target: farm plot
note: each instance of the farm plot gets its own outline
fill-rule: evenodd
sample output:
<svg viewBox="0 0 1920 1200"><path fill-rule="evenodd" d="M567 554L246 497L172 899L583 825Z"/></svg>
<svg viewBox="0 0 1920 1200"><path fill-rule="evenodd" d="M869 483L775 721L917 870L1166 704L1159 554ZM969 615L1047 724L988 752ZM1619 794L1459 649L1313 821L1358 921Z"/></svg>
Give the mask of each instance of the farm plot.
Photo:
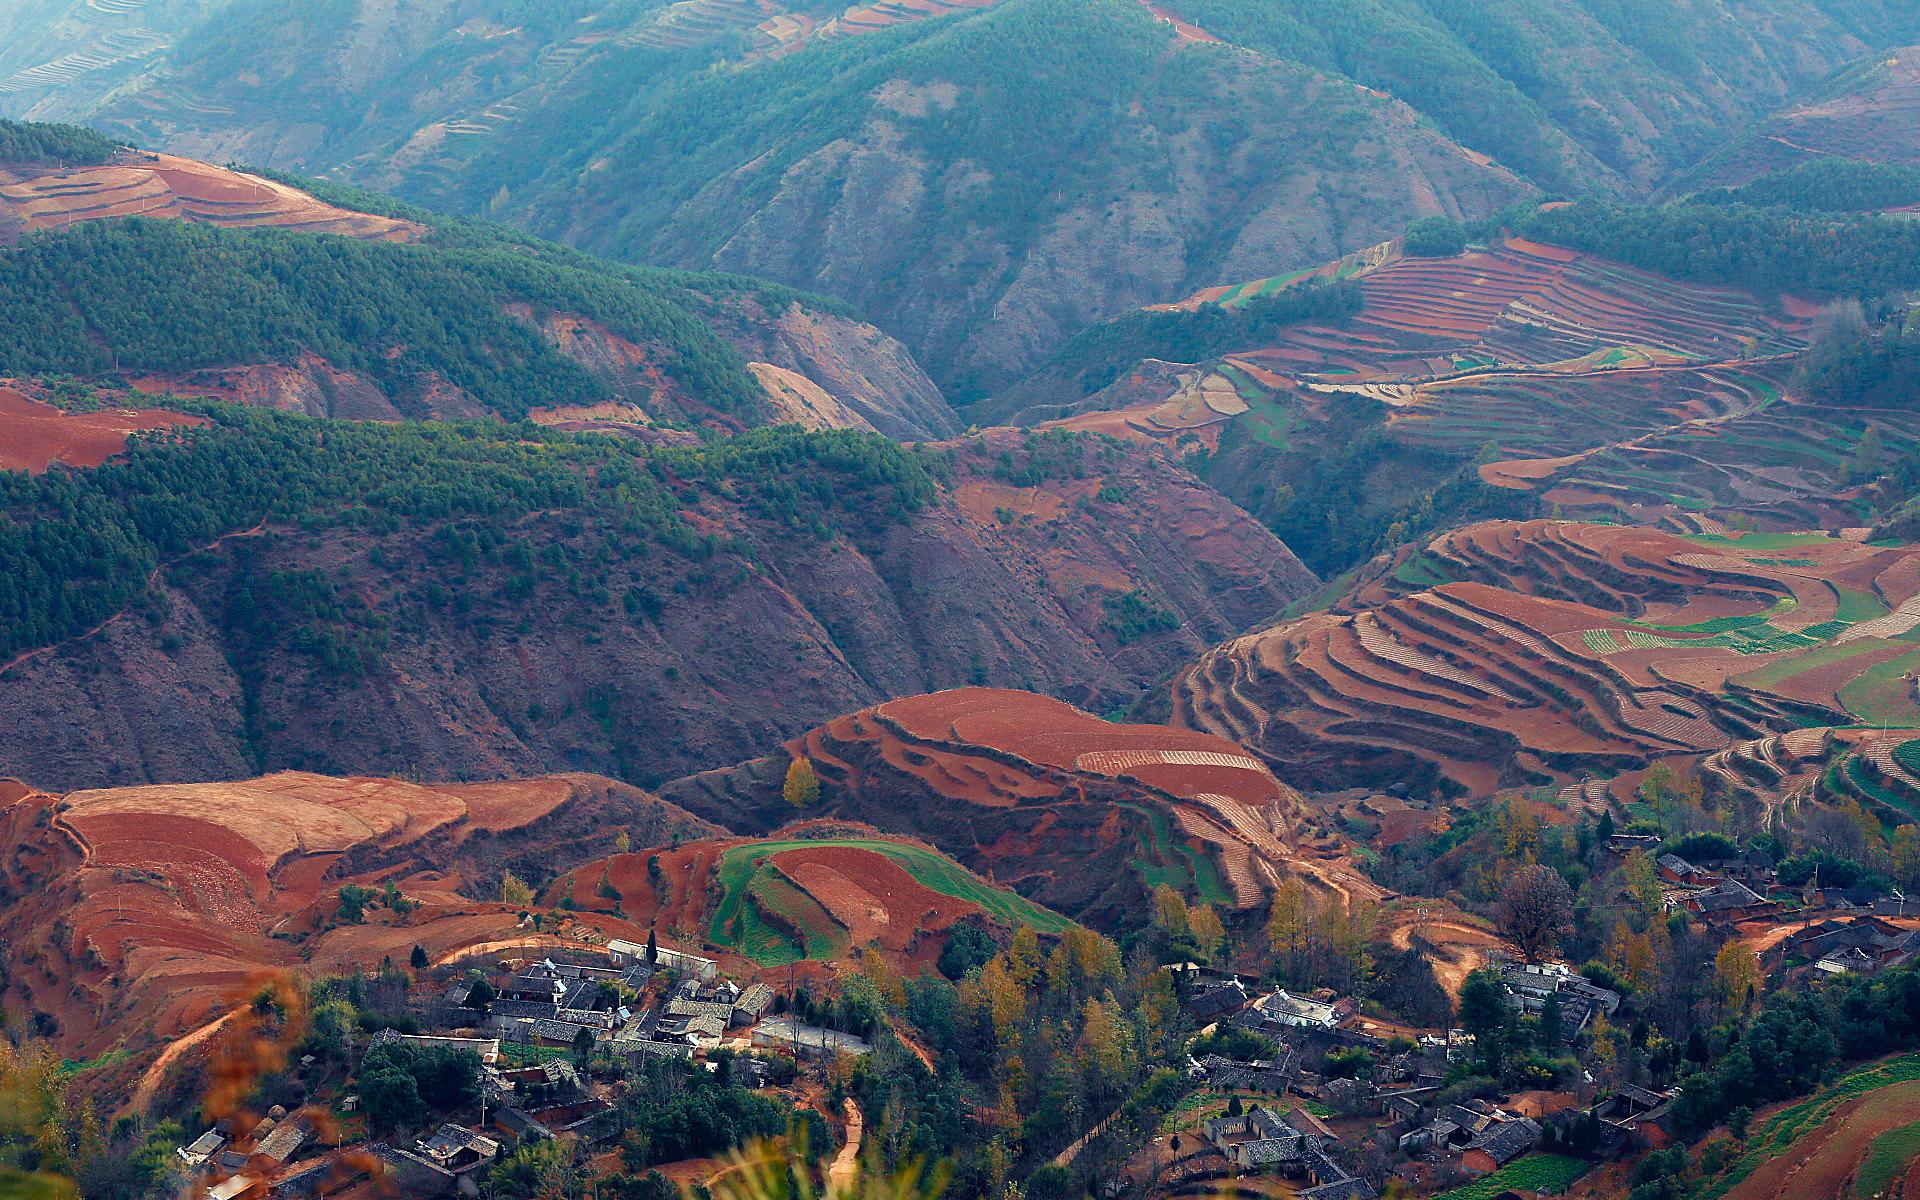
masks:
<svg viewBox="0 0 1920 1200"><path fill-rule="evenodd" d="M0 384L0 471L22 471L39 475L55 464L85 468L98 467L125 450L129 436L157 429L192 427L206 423L204 418L154 409L107 409L74 415L35 400L19 390Z"/></svg>
<svg viewBox="0 0 1920 1200"><path fill-rule="evenodd" d="M1755 1123L1742 1155L1703 1189L1703 1196L1733 1200L1828 1200L1845 1195L1873 1196L1860 1186L1902 1175L1912 1163L1916 1124L1920 1122L1920 1056L1904 1055L1851 1072L1811 1098L1778 1110Z"/></svg>
<svg viewBox="0 0 1920 1200"><path fill-rule="evenodd" d="M919 931L943 929L965 914L978 911L1004 926L1030 925L1040 933L1059 934L1072 922L1015 894L992 886L933 850L908 843L873 839L771 839L730 846L720 855L715 872L721 895L707 926L711 943L736 949L761 965L777 965L809 958L829 958L848 947L876 941L889 950L906 950Z"/></svg>

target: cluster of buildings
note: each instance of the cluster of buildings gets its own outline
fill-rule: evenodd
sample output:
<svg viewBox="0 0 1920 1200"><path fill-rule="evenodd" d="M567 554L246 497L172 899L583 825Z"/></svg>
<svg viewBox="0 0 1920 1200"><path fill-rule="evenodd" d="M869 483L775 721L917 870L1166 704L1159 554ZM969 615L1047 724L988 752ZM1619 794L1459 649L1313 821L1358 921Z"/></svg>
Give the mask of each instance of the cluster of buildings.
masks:
<svg viewBox="0 0 1920 1200"><path fill-rule="evenodd" d="M1330 1155L1326 1148L1338 1139L1325 1124L1300 1107L1277 1114L1258 1104L1242 1114L1225 1116L1204 1123L1204 1134L1208 1142L1240 1170L1250 1172L1273 1171L1308 1184L1294 1193L1301 1200L1373 1200L1379 1194L1366 1180L1351 1173Z"/></svg>
<svg viewBox="0 0 1920 1200"><path fill-rule="evenodd" d="M1354 1001L1323 991L1305 995L1281 989L1255 995L1237 978L1192 967L1181 967L1181 1002L1196 1019L1259 1034L1277 1047L1271 1055L1247 1061L1207 1052L1188 1059L1188 1074L1211 1090L1238 1095L1255 1093L1276 1098L1204 1124L1205 1141L1225 1159L1224 1174L1274 1171L1292 1181L1302 1197L1369 1197L1375 1192L1348 1164L1335 1125L1355 1144L1385 1154L1391 1172L1426 1185L1498 1170L1544 1144L1574 1144L1575 1132L1599 1153L1665 1143L1662 1121L1672 1096L1622 1084L1585 1107L1572 1093L1541 1093L1525 1098L1520 1112L1480 1099L1443 1099L1451 1067L1471 1053L1471 1038L1461 1031L1403 1031L1391 1041L1361 1016ZM1556 1007L1569 1041L1601 1013L1617 1013L1623 997L1560 963L1496 962L1509 1005L1533 1016ZM1353 1049L1367 1051L1365 1066L1354 1075ZM1281 1097L1299 1098L1283 1111Z"/></svg>
<svg viewBox="0 0 1920 1200"><path fill-rule="evenodd" d="M198 1200L234 1200L238 1197L307 1200L374 1173L398 1195L479 1195L479 1182L501 1153L525 1140L555 1139L590 1147L616 1139L622 1130L612 1084L595 1081L585 1064L651 1056L692 1057L711 1049L775 1049L800 1057L863 1054L871 1048L860 1038L773 1015L775 992L765 982L736 983L721 977L716 960L669 948L615 940L598 953L579 950L465 976L415 1004L434 1034L378 1030L363 1051L391 1044L472 1053L480 1062L481 1096L475 1112L437 1114L446 1119L417 1138L331 1147L317 1156L316 1122L278 1107L241 1132L223 1121L176 1151L183 1167L203 1181L188 1193ZM341 1111L355 1112L360 1097L348 1095L336 1101Z"/></svg>

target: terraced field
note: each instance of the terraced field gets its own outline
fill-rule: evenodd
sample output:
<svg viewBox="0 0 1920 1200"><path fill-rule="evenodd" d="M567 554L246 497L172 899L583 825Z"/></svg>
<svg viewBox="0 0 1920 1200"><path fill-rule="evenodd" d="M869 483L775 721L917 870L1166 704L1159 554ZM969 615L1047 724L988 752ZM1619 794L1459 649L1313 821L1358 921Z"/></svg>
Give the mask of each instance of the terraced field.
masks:
<svg viewBox="0 0 1920 1200"><path fill-rule="evenodd" d="M247 781L92 790L55 797L0 783L0 827L16 849L0 881L20 901L9 908L1 935L13 946L33 946L32 967L11 973L10 984L26 1000L58 1017L65 1048L76 1058L146 1034L168 1038L235 1004L239 991L272 969L295 968L324 973L389 958L403 962L416 944L437 961L524 936L520 907L493 901L509 853L523 852L534 858L612 837L614 825L630 826L638 836L665 836L664 807L638 790L586 775L494 783L426 785L377 778L337 778L290 772ZM363 887L371 899L357 917L343 913L342 888ZM403 915L377 899L388 882L415 907ZM606 936L585 918L567 936L581 941ZM705 833L710 827L678 812L675 824ZM496 849L493 834L511 834L516 851Z"/></svg>
<svg viewBox="0 0 1920 1200"><path fill-rule="evenodd" d="M1480 470L1491 485L1534 492L1564 513L1697 530L1706 514L1741 514L1774 529L1859 523L1844 500L1853 448L1869 425L1877 426L1885 445L1905 455L1920 447L1920 419L1910 412L1825 408L1792 396L1789 385L1815 309L1794 298L1764 299L1741 291L1683 283L1575 251L1512 239L1449 258L1408 258L1391 242L1318 268L1204 291L1161 310L1190 312L1207 303L1233 308L1307 281L1353 279L1365 300L1358 314L1338 327L1309 325L1284 328L1269 344L1241 346L1190 370L1227 372L1251 414L1224 414L1196 432L1164 417L1181 385L1164 381L1156 393L1115 387L1069 421L1072 426L1146 438L1195 437L1213 448L1223 421L1258 421L1257 438L1319 419L1328 394L1364 397L1386 407L1389 433L1407 448L1467 457L1491 447L1498 457Z"/></svg>
<svg viewBox="0 0 1920 1200"><path fill-rule="evenodd" d="M762 967L836 959L870 946L923 967L935 961L955 921L975 914L1009 930L1025 924L1042 934L1059 935L1072 925L1066 917L980 878L925 844L881 837L855 837L802 827L787 836L684 844L673 849L621 855L583 865L560 879L549 892L581 910L601 912L627 922L643 938L646 929L662 924L682 935L696 934L715 950L739 955Z"/></svg>
<svg viewBox="0 0 1920 1200"><path fill-rule="evenodd" d="M0 164L0 228L24 232L60 228L80 221L129 216L190 220L233 227L272 227L403 242L424 234L423 228L411 222L335 208L297 189L271 180L168 155L126 150L112 164L56 169Z"/></svg>
<svg viewBox="0 0 1920 1200"><path fill-rule="evenodd" d="M1624 771L1672 755L1704 754L1802 725L1903 718L1912 710L1919 654L1905 638L1920 621L1920 550L1876 547L1826 535L1679 536L1650 529L1535 521L1486 523L1448 533L1372 564L1334 607L1228 643L1207 655L1174 683L1176 722L1238 740L1302 786L1338 787L1360 778L1381 787L1409 776L1434 790L1485 794L1502 787Z"/></svg>
<svg viewBox="0 0 1920 1200"><path fill-rule="evenodd" d="M1757 1116L1739 1154L1718 1176L1707 1178L1694 1194L1719 1200L1833 1200L1838 1197L1911 1196L1920 1176L1920 1056L1908 1055L1892 1057L1845 1074L1809 1099Z"/></svg>

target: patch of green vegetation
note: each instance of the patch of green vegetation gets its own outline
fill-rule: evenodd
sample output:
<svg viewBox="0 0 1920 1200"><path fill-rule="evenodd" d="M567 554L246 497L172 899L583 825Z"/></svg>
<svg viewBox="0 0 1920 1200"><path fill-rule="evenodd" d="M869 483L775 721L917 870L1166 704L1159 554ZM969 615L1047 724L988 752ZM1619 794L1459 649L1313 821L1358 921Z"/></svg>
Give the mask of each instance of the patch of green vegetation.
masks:
<svg viewBox="0 0 1920 1200"><path fill-rule="evenodd" d="M751 418L765 411L765 396L739 352L704 321L682 275L551 262L516 249L442 247L156 220L89 221L57 232L29 236L0 258L0 371L17 374L179 371L236 364L293 362L306 352L372 379L402 410L438 380L450 381L497 414L514 420L539 407L602 401L612 396L608 383L553 347L537 328L506 311L510 303L589 317L629 340L661 347L663 371L688 393L716 410Z"/></svg>
<svg viewBox="0 0 1920 1200"><path fill-rule="evenodd" d="M1857 1170L1853 1191L1858 1200L1869 1200L1884 1195L1895 1177L1901 1174L1920 1153L1920 1121L1880 1134L1870 1145Z"/></svg>
<svg viewBox="0 0 1920 1200"><path fill-rule="evenodd" d="M1122 594L1109 594L1101 598L1105 613L1105 623L1122 646L1158 633L1170 632L1180 627L1179 619L1174 613L1155 604L1144 589L1136 589Z"/></svg>
<svg viewBox="0 0 1920 1200"><path fill-rule="evenodd" d="M1795 598L1789 596L1778 599L1766 612L1720 618L1684 625L1663 625L1636 621L1631 623L1641 628L1667 633L1710 634L1726 633L1765 624L1773 618L1794 610L1798 603Z"/></svg>
<svg viewBox="0 0 1920 1200"><path fill-rule="evenodd" d="M0 119L0 162L65 166L94 165L107 162L119 151L121 144L92 129L65 124L26 122Z"/></svg>
<svg viewBox="0 0 1920 1200"><path fill-rule="evenodd" d="M1881 639L1862 639L1847 643L1830 643L1769 663L1751 672L1734 677L1731 682L1760 691L1770 691L1798 675L1873 652L1885 644Z"/></svg>
<svg viewBox="0 0 1920 1200"><path fill-rule="evenodd" d="M1869 668L1839 691L1838 698L1843 706L1864 723L1894 727L1909 727L1920 723L1920 705L1916 705L1913 681L1904 677L1909 673L1920 669L1920 651L1914 651L1877 664Z"/></svg>
<svg viewBox="0 0 1920 1200"><path fill-rule="evenodd" d="M1849 1099L1897 1083L1920 1081L1920 1054L1906 1053L1848 1072L1814 1095L1774 1113L1749 1132L1741 1155L1728 1164L1724 1172L1695 1193L1699 1200L1717 1200L1749 1176L1758 1166L1788 1149L1799 1138L1815 1130Z"/></svg>
<svg viewBox="0 0 1920 1200"><path fill-rule="evenodd" d="M752 554L748 541L700 533L685 512L715 494L759 517L820 538L866 536L931 504L937 487L920 455L874 435L766 429L697 446L650 448L622 440L489 422L416 424L333 421L199 400L177 399L173 406L209 418L184 436L135 438L123 460L95 470L0 474L0 657L63 640L99 623L146 594L155 569L225 536L264 524L380 531L412 526L465 565L492 554L524 580L525 593L504 599L527 602L542 583L530 544L499 550L507 542L525 542L537 520L577 519L594 562L634 564L617 574L582 570L579 594L615 614L614 588L636 584L660 551L693 563L723 553Z"/></svg>
<svg viewBox="0 0 1920 1200"><path fill-rule="evenodd" d="M1469 1184L1438 1194L1433 1200L1489 1200L1508 1191L1542 1194L1562 1193L1592 1165L1584 1159L1535 1151Z"/></svg>
<svg viewBox="0 0 1920 1200"><path fill-rule="evenodd" d="M1762 207L1783 207L1822 212L1866 212L1920 203L1920 170L1907 166L1825 158L1807 162L1763 176L1738 187L1705 190L1688 198L1689 203Z"/></svg>
<svg viewBox="0 0 1920 1200"><path fill-rule="evenodd" d="M1535 213L1517 222L1516 232L1527 238L1600 254L1619 262L1687 280L1742 287L1765 295L1784 291L1813 296L1877 296L1920 287L1920 223L1873 215L1812 214L1777 208L1700 205L1640 207L1584 202Z"/></svg>
<svg viewBox="0 0 1920 1200"><path fill-rule="evenodd" d="M1889 610L1879 598L1870 592L1838 584L1832 584L1838 603L1836 619L1855 624L1877 619L1888 614Z"/></svg>
<svg viewBox="0 0 1920 1200"><path fill-rule="evenodd" d="M1398 581L1419 589L1429 589L1452 581L1451 576L1443 570L1438 559L1424 550L1412 556L1395 570L1394 577Z"/></svg>
<svg viewBox="0 0 1920 1200"><path fill-rule="evenodd" d="M793 953L792 962L802 958L820 960L833 958L843 947L843 939L836 936L837 924L821 904L769 866L756 870L748 886L750 901L748 909L758 907L778 915L800 932L804 943L796 945L789 936L781 936L783 948Z"/></svg>
<svg viewBox="0 0 1920 1200"><path fill-rule="evenodd" d="M1830 544L1833 540L1824 533L1802 532L1747 532L1730 535L1712 534L1685 534L1682 539L1702 545L1761 553L1785 551L1809 545Z"/></svg>
<svg viewBox="0 0 1920 1200"><path fill-rule="evenodd" d="M1147 806L1125 805L1145 819L1146 829L1141 836L1141 857L1134 860L1133 865L1145 885L1150 889L1164 884L1208 904L1231 904L1234 898L1232 890L1221 874L1211 855L1189 844L1187 840L1175 835L1169 815L1162 809Z"/></svg>
<svg viewBox="0 0 1920 1200"><path fill-rule="evenodd" d="M829 939L810 939L804 947L772 924L747 900L750 892L778 904L784 894L765 879L777 876L772 866L761 861L782 851L815 848L853 848L881 854L897 863L924 887L978 906L991 919L1010 928L1026 923L1042 934L1058 934L1073 926L1071 921L1020 896L987 883L950 860L929 849L877 839L786 839L757 841L726 850L715 871L722 895L709 923L708 938L714 945L733 946L763 966L780 965L807 957L836 953L838 946Z"/></svg>
<svg viewBox="0 0 1920 1200"><path fill-rule="evenodd" d="M1895 761L1920 779L1920 739L1902 741L1892 752Z"/></svg>

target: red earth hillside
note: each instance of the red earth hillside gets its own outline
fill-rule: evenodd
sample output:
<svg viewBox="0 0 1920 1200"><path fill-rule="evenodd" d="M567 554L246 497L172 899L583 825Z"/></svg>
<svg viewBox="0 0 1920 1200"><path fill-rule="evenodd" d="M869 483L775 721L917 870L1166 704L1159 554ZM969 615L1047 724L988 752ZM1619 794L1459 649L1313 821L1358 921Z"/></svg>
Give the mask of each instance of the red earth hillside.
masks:
<svg viewBox="0 0 1920 1200"><path fill-rule="evenodd" d="M323 973L405 961L416 944L437 961L484 944L528 938L517 911L491 900L506 869L531 877L611 843L622 828L636 839L663 839L673 830L705 834L711 827L636 790L595 776L567 775L512 782L424 786L392 780L285 773L242 782L119 788L50 796L13 784L0 793L0 824L14 852L1 875L0 939L14 948L2 1000L14 1017L44 1011L57 1023L56 1043L73 1058L93 1054L122 1039L137 1048L144 1037L171 1038L231 1007L248 982L277 967ZM380 890L391 881L418 909L402 916L375 902L359 924L338 916L340 888L349 882ZM598 936L588 918L572 936L587 941Z"/></svg>
<svg viewBox="0 0 1920 1200"><path fill-rule="evenodd" d="M1771 729L1871 716L1889 697L1856 681L1919 665L1905 636L1920 623L1920 551L1819 534L1681 536L1627 527L1534 521L1485 523L1452 532L1373 564L1340 606L1225 643L1185 672L1173 687L1178 722L1242 740L1285 775L1317 788L1417 781L1483 795L1502 787L1563 780L1583 771L1624 771L1665 757L1709 752Z"/></svg>
<svg viewBox="0 0 1920 1200"><path fill-rule="evenodd" d="M794 814L781 797L781 781L792 756L807 757L823 783L820 811L924 838L978 873L1091 925L1117 928L1142 912L1153 884L1164 881L1233 908L1255 908L1281 879L1297 875L1319 890L1349 898L1378 899L1383 892L1354 869L1340 839L1316 828L1301 797L1237 744L1215 736L1161 725L1114 725L1065 703L1029 693L980 688L964 688L889 702L837 719L789 743L785 753L722 771L694 776L661 789L674 802L729 824L772 830Z"/></svg>
<svg viewBox="0 0 1920 1200"><path fill-rule="evenodd" d="M204 418L156 409L115 408L77 414L69 413L34 399L17 387L0 382L0 471L23 471L33 474L43 473L55 463L73 467L97 467L124 450L129 435L149 430L203 424Z"/></svg>

